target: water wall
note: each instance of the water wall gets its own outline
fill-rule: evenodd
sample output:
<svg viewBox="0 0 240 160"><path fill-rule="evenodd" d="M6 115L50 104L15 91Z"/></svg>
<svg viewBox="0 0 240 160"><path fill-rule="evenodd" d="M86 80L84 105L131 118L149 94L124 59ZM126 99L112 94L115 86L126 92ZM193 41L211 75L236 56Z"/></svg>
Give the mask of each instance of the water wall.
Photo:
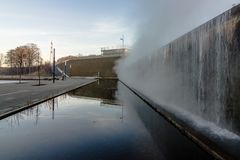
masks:
<svg viewBox="0 0 240 160"><path fill-rule="evenodd" d="M220 127L234 132L240 136L240 6L238 5L190 32L184 35L163 47L159 47L159 50L142 58L127 66L120 62L118 69L119 78L134 88L153 100L156 101L170 111L175 112L191 113L186 115L199 117Z"/></svg>

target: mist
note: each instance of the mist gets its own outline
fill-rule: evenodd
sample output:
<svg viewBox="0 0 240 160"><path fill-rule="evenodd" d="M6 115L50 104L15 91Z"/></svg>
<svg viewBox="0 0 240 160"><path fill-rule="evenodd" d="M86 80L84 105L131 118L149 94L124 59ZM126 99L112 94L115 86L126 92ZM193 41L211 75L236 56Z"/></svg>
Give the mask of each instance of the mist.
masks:
<svg viewBox="0 0 240 160"><path fill-rule="evenodd" d="M145 0L141 0L136 3L137 5L134 12L135 22L137 24L136 41L131 49L129 54L118 62L116 69L120 79L128 84L128 85L153 99L163 106L167 106L171 110L174 108L184 108L182 110L201 117L206 115L199 106L198 101L192 91L181 82L184 73L173 71L165 65L165 52L163 48L164 46L208 21L236 5L240 2L240 0L204 0L200 1L192 0ZM210 110L207 119L217 124L224 124L222 118L222 107L217 107L214 109ZM218 106L219 102L215 101L214 105Z"/></svg>
<svg viewBox="0 0 240 160"><path fill-rule="evenodd" d="M136 31L135 35L136 39L131 49L131 52L125 60L125 63L131 63L143 57L152 53L168 43L206 22L220 14L229 9L234 5L240 4L240 0L200 0L202 1L194 0L136 0L135 10L133 11L133 15L130 16L132 20L136 25Z"/></svg>

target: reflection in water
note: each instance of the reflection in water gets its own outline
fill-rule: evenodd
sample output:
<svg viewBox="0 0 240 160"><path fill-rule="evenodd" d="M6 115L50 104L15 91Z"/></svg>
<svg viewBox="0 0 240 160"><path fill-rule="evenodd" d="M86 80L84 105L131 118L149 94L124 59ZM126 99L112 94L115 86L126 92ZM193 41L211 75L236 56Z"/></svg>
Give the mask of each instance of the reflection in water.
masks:
<svg viewBox="0 0 240 160"><path fill-rule="evenodd" d="M26 110L13 115L9 117L4 119L11 128L15 126L20 126L20 121L25 119L25 117L29 117L33 118L35 114L36 121L35 122L37 125L39 113L38 108L38 106L36 106L36 110L37 109L35 113L35 108L30 108Z"/></svg>
<svg viewBox="0 0 240 160"><path fill-rule="evenodd" d="M76 97L78 96L83 97L87 97L97 99L95 98L100 99L104 102L101 103L112 104L118 104L117 101L117 99L115 97L117 90L117 85L118 81L116 80L98 80L97 82L90 85L87 85L83 87L69 93L70 96Z"/></svg>
<svg viewBox="0 0 240 160"><path fill-rule="evenodd" d="M78 95L76 95L72 93L66 94L50 100L36 106L20 112L13 115L4 119L9 125L10 126L12 127L21 125L21 121L23 121L27 119L31 119L34 120L36 126L38 123L40 118L38 118L42 116L44 117L46 113L44 112L51 113L51 119L54 120L55 118L55 113L57 109L58 111L59 102L60 104L64 101L69 101L73 100L72 97L74 97L74 100L80 99L87 100L92 101L90 100L99 101L99 107L114 109L121 110L122 114L120 118L121 120L123 116L123 105L124 104L115 102L115 99L97 99L100 97L94 97L92 96L88 98L83 95L82 97L81 93L78 92ZM113 93L115 92L110 92Z"/></svg>
<svg viewBox="0 0 240 160"><path fill-rule="evenodd" d="M100 159L112 159L116 160L125 159L152 159L150 160L159 159L208 159L208 156L172 127L126 88L115 81L100 81L84 87L63 96L61 96L29 109L9 117L0 121L0 127L1 131L0 140L0 157L4 159Z"/></svg>
<svg viewBox="0 0 240 160"><path fill-rule="evenodd" d="M54 111L55 107L54 109L55 103L55 99L53 97L52 102L52 118L54 121Z"/></svg>
<svg viewBox="0 0 240 160"><path fill-rule="evenodd" d="M163 153L167 160L168 159L195 159L199 160L206 159L213 159L209 155L202 150L196 145L191 141L181 134L176 128L171 125L156 112L149 107L146 103L141 100L124 86L120 83L119 82L119 87L118 89L120 93L119 98L130 106L132 106L151 135L155 143L158 147Z"/></svg>
<svg viewBox="0 0 240 160"><path fill-rule="evenodd" d="M49 109L49 104L53 104L51 99L51 101L34 108L34 112L27 116L28 112L17 114L25 117L19 121L21 121L21 127L14 127L11 129L6 125L5 120L2 120L0 124L1 132L0 156L4 159L91 159L143 159L164 159L160 151L159 152L148 133L144 128L138 118L127 108L125 112L124 121L122 119L123 116L122 107L108 104L103 105L100 100L83 99L67 96L67 98L59 103L59 107L54 106ZM31 122L33 122L33 116L38 121L37 126ZM52 119L52 111L54 111L54 122ZM36 110L39 114L34 114ZM10 154L10 152L14 152L14 154Z"/></svg>
<svg viewBox="0 0 240 160"><path fill-rule="evenodd" d="M21 125L21 121L24 121L26 119L30 119L34 120L35 125L38 125L39 120L39 116L40 118L42 113L43 114L42 110L44 110L51 111L52 115L51 117L53 121L54 119L54 114L55 108L58 108L58 103L65 100L68 97L65 95L58 97L51 100L47 101L42 104L37 105L21 112L15 114L9 117L5 118L5 121L12 127L16 126L20 126Z"/></svg>
<svg viewBox="0 0 240 160"><path fill-rule="evenodd" d="M19 81L11 80L0 80L0 84L10 84L19 83ZM22 81L22 83L28 82L30 81Z"/></svg>
<svg viewBox="0 0 240 160"><path fill-rule="evenodd" d="M122 114L121 115L120 119L123 121L124 116L123 115L123 110L124 106L123 103L116 98L118 88L118 80L98 80L97 82L80 88L77 90L70 92L69 95L73 97L82 97L80 98L86 97L96 99L100 99L101 101L101 102L100 106L105 107L109 107L113 108L120 109Z"/></svg>
<svg viewBox="0 0 240 160"><path fill-rule="evenodd" d="M148 130L151 134L154 140L159 147L161 151L165 152L165 156L171 159L196 159L196 155L201 154L199 155L205 154L200 150L196 149L196 146L185 137L180 134L178 130L171 125L159 114L151 109L146 103L142 101L135 95L130 92L124 87L122 87L122 84L119 84L119 89L118 87L119 92L122 92L119 97L126 103L130 105L135 108L135 110L142 121ZM180 124L184 129L188 131L190 130L193 134L193 135L199 139L212 149L228 159L240 159L240 155L239 151L240 145L238 136L231 134L226 130L218 129L216 127L216 132L213 132L206 127L202 127L201 125L197 125L193 127L181 119L179 119L175 116L168 113L166 113L170 118ZM177 145L175 144L181 144L181 148ZM155 108L156 104L152 103Z"/></svg>
<svg viewBox="0 0 240 160"><path fill-rule="evenodd" d="M39 107L37 105L36 110L36 123L35 123L37 126L39 119Z"/></svg>

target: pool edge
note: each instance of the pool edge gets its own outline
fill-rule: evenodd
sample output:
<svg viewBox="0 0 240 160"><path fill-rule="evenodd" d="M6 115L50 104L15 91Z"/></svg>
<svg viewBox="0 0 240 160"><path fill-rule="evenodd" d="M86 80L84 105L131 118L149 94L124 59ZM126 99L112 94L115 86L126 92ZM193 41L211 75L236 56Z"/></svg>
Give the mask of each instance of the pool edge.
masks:
<svg viewBox="0 0 240 160"><path fill-rule="evenodd" d="M10 116L19 112L23 111L36 105L40 104L49 100L57 97L72 91L76 89L80 88L93 83L97 81L97 79L94 79L94 80L87 82L81 84L75 87L69 88L71 89L66 89L58 93L52 95L46 98L41 99L35 102L33 102L29 104L25 105L21 107L19 107L10 111L0 114L0 120L1 120Z"/></svg>

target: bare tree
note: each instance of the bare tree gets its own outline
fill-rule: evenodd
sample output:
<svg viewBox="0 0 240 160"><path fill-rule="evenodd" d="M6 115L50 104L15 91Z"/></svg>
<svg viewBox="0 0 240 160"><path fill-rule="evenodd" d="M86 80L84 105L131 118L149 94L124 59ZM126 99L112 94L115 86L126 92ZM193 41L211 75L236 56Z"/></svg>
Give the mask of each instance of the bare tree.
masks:
<svg viewBox="0 0 240 160"><path fill-rule="evenodd" d="M38 52L37 55L38 59L37 57L38 69L38 75L39 85L38 83L39 87L41 85L40 78L41 74L40 76L40 72L43 60L40 55L40 52Z"/></svg>
<svg viewBox="0 0 240 160"><path fill-rule="evenodd" d="M1 68L4 61L4 54L2 53L0 53L0 66Z"/></svg>
<svg viewBox="0 0 240 160"><path fill-rule="evenodd" d="M38 75L40 75L40 70L42 59L40 55L40 50L37 46L36 44L31 43L26 45L18 47L7 52L7 54L5 57L5 63L9 66L11 67L11 73L13 67L16 67L17 71L17 74L19 74L19 83L21 83L23 67L28 67L29 70L28 71L29 75L31 72L31 67L35 66L34 65L38 66Z"/></svg>
<svg viewBox="0 0 240 160"><path fill-rule="evenodd" d="M16 50L14 49L12 49L8 51L5 57L5 65L6 63L9 67L10 65L10 72L13 73L13 67L14 67L16 63L15 62L15 56Z"/></svg>
<svg viewBox="0 0 240 160"><path fill-rule="evenodd" d="M35 63L38 65L40 50L37 45L33 43L30 43L25 46L26 47L26 51L27 55L26 53L26 58L28 69L29 75L31 72L31 68L34 64Z"/></svg>
<svg viewBox="0 0 240 160"><path fill-rule="evenodd" d="M22 77L22 69L24 65L25 63L26 65L26 56L27 58L26 54L27 56L26 51L26 46L19 46L21 47L17 47L15 50L15 52L14 59L16 64L19 70L19 83L21 83Z"/></svg>
<svg viewBox="0 0 240 160"><path fill-rule="evenodd" d="M46 62L42 65L42 69L46 75L50 76L52 73L52 66L50 62Z"/></svg>

